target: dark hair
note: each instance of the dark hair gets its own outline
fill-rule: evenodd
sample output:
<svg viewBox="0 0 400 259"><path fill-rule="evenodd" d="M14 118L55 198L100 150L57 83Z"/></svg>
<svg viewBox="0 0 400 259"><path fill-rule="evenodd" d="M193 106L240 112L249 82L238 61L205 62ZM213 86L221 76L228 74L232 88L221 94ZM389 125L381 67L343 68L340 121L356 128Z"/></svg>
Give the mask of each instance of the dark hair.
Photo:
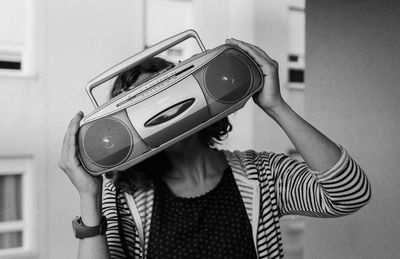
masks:
<svg viewBox="0 0 400 259"><path fill-rule="evenodd" d="M158 57L154 57L144 61L138 65L131 68L126 71L118 76L114 82L110 94L110 98L114 97L131 88L136 84L141 83L136 81L139 77L139 76L145 73L152 74L159 72L159 71L174 67L173 63Z"/></svg>
<svg viewBox="0 0 400 259"><path fill-rule="evenodd" d="M105 175L109 178L112 177L115 186L125 192L132 193L139 189L147 189L152 187L152 180L160 175L159 171L164 171L169 169L171 165L163 152L161 152L147 159L124 171ZM133 67L118 76L114 82L113 86L110 93L110 97L112 98L121 93L128 90L138 83L137 80L141 74L147 73L149 74L153 74L166 69L172 68L175 64L158 57L152 57ZM227 117L225 117L199 132L199 137L211 147L227 137L228 133L233 129Z"/></svg>

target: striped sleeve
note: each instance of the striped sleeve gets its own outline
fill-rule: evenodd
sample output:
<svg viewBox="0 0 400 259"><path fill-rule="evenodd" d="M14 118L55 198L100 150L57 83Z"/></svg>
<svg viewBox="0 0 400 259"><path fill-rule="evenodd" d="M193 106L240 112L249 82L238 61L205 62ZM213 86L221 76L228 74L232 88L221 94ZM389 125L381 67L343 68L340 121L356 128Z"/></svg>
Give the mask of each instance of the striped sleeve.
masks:
<svg viewBox="0 0 400 259"><path fill-rule="evenodd" d="M112 259L133 258L140 258L141 256L139 249L135 249L136 237L136 226L131 218L130 213L123 194L110 182L105 185L102 204L102 210L103 214L107 219L107 226L106 237L110 253Z"/></svg>
<svg viewBox="0 0 400 259"><path fill-rule="evenodd" d="M314 172L310 170L304 162L300 162L290 157L283 154L267 153L269 166L275 180L275 189L277 196L279 211L281 215L301 215L317 217L336 217L350 214L358 210L369 202L371 191L370 184L365 174L358 164L350 157L346 150L341 147L341 156L338 162L330 169L324 172Z"/></svg>

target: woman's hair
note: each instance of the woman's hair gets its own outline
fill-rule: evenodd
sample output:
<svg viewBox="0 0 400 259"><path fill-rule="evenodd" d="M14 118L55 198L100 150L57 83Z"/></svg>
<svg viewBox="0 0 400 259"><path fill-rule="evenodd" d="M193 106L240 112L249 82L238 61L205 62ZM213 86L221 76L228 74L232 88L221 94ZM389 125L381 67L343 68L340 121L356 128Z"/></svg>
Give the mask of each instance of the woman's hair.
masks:
<svg viewBox="0 0 400 259"><path fill-rule="evenodd" d="M139 189L147 189L152 187L152 180L160 175L172 166L163 151L153 156L143 161L124 171L105 175L109 178L112 177L115 186L125 192L132 193ZM174 66L174 64L159 57L152 57L133 67L118 76L114 82L113 86L110 93L110 97L112 98L123 92L128 90L138 83L137 80L141 74L153 74L163 70L168 69ZM199 132L199 138L211 147L227 137L228 133L233 129L227 117L225 117Z"/></svg>

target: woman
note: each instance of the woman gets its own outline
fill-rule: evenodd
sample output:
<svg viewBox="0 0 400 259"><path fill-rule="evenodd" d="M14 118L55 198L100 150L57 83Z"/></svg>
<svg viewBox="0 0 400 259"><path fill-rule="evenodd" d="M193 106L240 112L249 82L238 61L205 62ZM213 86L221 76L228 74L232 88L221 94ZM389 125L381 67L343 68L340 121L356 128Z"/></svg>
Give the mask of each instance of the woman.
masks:
<svg viewBox="0 0 400 259"><path fill-rule="evenodd" d="M236 152L222 151L212 148L213 141L221 140L231 127L226 119L205 130L186 139L132 169L133 173L115 173L112 181L107 183L102 195L102 177L93 177L86 173L80 164L76 154L76 136L82 113L78 113L72 120L66 134L59 164L80 193L82 220L86 226L96 226L100 224L102 213L107 217L107 236L98 235L80 240L78 258L86 258L234 258L275 258L284 257L279 227L279 217L294 214L318 217L336 217L355 212L367 203L370 197L370 185L362 170L341 146L337 145L297 115L282 98L279 88L278 64L259 48L250 44L229 38L225 43L236 45L249 54L259 65L264 75L264 88L253 98L255 103L283 129L306 162L302 163L284 155L267 152L258 153L254 151ZM145 70L135 81L140 81L153 72ZM119 92L116 86L114 94Z"/></svg>

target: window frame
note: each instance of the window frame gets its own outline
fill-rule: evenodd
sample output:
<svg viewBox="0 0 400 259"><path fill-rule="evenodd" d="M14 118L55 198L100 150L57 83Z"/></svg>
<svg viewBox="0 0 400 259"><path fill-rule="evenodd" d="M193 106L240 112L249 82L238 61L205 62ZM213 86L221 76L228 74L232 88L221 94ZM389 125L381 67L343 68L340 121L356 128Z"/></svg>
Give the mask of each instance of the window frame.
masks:
<svg viewBox="0 0 400 259"><path fill-rule="evenodd" d="M21 11L25 17L25 21L23 29L24 41L22 42L0 42L0 57L1 61L8 62L16 62L20 63L20 69L6 69L0 68L0 77L13 77L34 78L36 74L36 70L35 53L36 49L35 44L35 30L37 25L36 22L36 5L37 0L23 0L24 7ZM7 58L8 55L11 58ZM8 0L11 2L13 0Z"/></svg>
<svg viewBox="0 0 400 259"><path fill-rule="evenodd" d="M288 26L289 40L288 61L287 76L287 87L292 90L305 90L305 71L306 67L305 60L305 29L299 30L298 27L300 24L302 28L305 28L306 11L305 8L305 0L301 1L290 1L288 9ZM297 72L302 74L303 82L291 81L291 74ZM301 47L294 47L293 44L300 41L302 42ZM291 57L295 57L295 60L292 60Z"/></svg>
<svg viewBox="0 0 400 259"><path fill-rule="evenodd" d="M16 220L0 222L0 233L4 233L22 231L22 246L14 248L8 248L0 249L0 259L7 258L17 258L28 255L33 255L36 245L34 237L35 229L34 223L36 219L36 213L34 209L35 195L33 177L33 161L32 157L0 157L0 176L9 175L21 175L21 190L22 216L21 220Z"/></svg>

